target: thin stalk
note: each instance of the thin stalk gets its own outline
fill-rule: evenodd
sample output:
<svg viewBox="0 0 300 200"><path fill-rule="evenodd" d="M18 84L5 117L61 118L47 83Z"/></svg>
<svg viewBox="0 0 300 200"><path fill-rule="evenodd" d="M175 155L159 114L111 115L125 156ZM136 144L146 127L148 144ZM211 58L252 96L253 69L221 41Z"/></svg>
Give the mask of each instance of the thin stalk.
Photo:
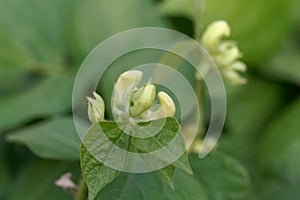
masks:
<svg viewBox="0 0 300 200"><path fill-rule="evenodd" d="M197 97L199 109L199 114L200 114L199 118L198 127L197 137L203 133L204 129L204 104L203 106L204 102L204 83L202 79L200 80L196 79L195 86L195 92Z"/></svg>
<svg viewBox="0 0 300 200"><path fill-rule="evenodd" d="M204 20L206 5L206 0L194 0L194 34L194 39L199 42L200 40L201 33L204 26Z"/></svg>
<svg viewBox="0 0 300 200"><path fill-rule="evenodd" d="M79 185L78 190L75 197L75 200L86 200L87 187L86 182L84 178L82 178Z"/></svg>

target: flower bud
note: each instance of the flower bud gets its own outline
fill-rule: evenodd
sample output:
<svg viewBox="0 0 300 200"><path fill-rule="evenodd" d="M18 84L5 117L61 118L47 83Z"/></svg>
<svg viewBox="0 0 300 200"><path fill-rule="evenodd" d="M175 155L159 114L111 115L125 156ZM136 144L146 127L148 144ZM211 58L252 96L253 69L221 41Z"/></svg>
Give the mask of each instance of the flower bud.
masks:
<svg viewBox="0 0 300 200"><path fill-rule="evenodd" d="M104 117L105 107L104 102L100 95L99 95L95 92L93 92L95 99L93 99L89 97L87 97L88 103L88 114L89 118L92 123L98 122L104 119Z"/></svg>
<svg viewBox="0 0 300 200"><path fill-rule="evenodd" d="M235 61L237 62L234 62L231 66L232 69L236 71L243 72L245 72L247 70L247 66L245 65L246 64L240 61Z"/></svg>
<svg viewBox="0 0 300 200"><path fill-rule="evenodd" d="M161 91L161 92L158 93L158 98L160 102L161 107L163 108L166 113L166 115L170 117L174 116L176 110L175 105L171 97L166 93Z"/></svg>
<svg viewBox="0 0 300 200"><path fill-rule="evenodd" d="M223 37L227 37L230 36L230 28L227 22L220 20L221 21L216 21L209 25L207 29L204 33L202 37L202 43L204 47L208 50L208 52L215 62L220 70L223 76L227 79L234 84L242 84L246 83L246 79L240 76L239 72L246 72L246 65L240 61L237 60L243 56L239 49L237 43L234 41L223 41Z"/></svg>
<svg viewBox="0 0 300 200"><path fill-rule="evenodd" d="M141 81L143 74L141 71L135 70L130 70L125 72L120 75L115 86L115 89L120 91L124 91L125 90L129 87L136 83L139 83Z"/></svg>
<svg viewBox="0 0 300 200"><path fill-rule="evenodd" d="M228 37L230 34L230 28L227 22L222 20L220 20L212 23L211 23L203 34L202 39L202 43L209 51L213 51L219 48L219 47L222 37Z"/></svg>
<svg viewBox="0 0 300 200"><path fill-rule="evenodd" d="M239 75L238 72L237 72L233 70L227 70L223 72L224 77L228 79L232 84L237 84L237 85L241 84L245 84L247 81L247 80Z"/></svg>
<svg viewBox="0 0 300 200"><path fill-rule="evenodd" d="M156 92L156 88L153 84L149 84L149 83L144 86L136 90L132 95L130 99L130 112L131 116L135 117L138 116L148 109L152 106L155 98Z"/></svg>
<svg viewBox="0 0 300 200"><path fill-rule="evenodd" d="M121 74L118 79L115 85L114 90L113 101L113 105L118 107L118 106L122 105L126 106L126 103L127 105L129 101L129 97L133 91L134 90L136 89L137 84L141 81L143 74L141 71L135 70L130 70Z"/></svg>
<svg viewBox="0 0 300 200"><path fill-rule="evenodd" d="M222 67L227 66L231 64L242 57L242 54L237 46L236 42L230 41L226 41L221 44L219 50L220 52L221 53L215 56L214 57L217 65L219 65L222 69Z"/></svg>

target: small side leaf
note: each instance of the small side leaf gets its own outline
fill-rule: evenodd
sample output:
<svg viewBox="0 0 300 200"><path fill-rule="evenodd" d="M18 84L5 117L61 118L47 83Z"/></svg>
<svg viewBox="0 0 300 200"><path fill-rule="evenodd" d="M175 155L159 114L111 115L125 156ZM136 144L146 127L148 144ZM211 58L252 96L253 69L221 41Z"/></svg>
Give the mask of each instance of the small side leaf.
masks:
<svg viewBox="0 0 300 200"><path fill-rule="evenodd" d="M166 181L172 189L174 189L173 176L174 178L175 167L172 165L170 165L157 171L155 172Z"/></svg>
<svg viewBox="0 0 300 200"><path fill-rule="evenodd" d="M77 133L75 128L73 119L70 117L58 117L29 127L16 132L12 132L8 134L7 139L12 142L25 144L34 153L39 156L43 158L49 159L70 160L79 160L79 155L80 139Z"/></svg>
<svg viewBox="0 0 300 200"><path fill-rule="evenodd" d="M184 153L178 160L173 163L173 165L179 169L180 169L185 172L191 175L193 174L193 171L190 165L189 158L187 153Z"/></svg>

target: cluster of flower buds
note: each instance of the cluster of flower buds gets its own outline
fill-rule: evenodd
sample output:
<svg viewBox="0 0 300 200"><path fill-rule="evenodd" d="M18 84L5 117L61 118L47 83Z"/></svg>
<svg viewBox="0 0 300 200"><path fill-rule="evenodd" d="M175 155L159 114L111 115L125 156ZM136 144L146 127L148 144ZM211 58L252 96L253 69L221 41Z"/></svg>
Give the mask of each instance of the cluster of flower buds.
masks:
<svg viewBox="0 0 300 200"><path fill-rule="evenodd" d="M125 72L120 75L115 85L114 90L112 97L112 111L114 115L118 121L129 121L130 118L146 120L152 120L161 118L166 117L170 117L174 116L175 112L175 105L171 97L165 92L161 91L156 95L156 88L154 84L150 83L145 83L142 87L138 88L137 87L141 80L143 76L143 72L136 70L131 70ZM87 97L88 101L88 115L91 122L98 122L104 119L104 101L99 95L94 92L94 99ZM155 104L156 97L158 98L159 104Z"/></svg>
<svg viewBox="0 0 300 200"><path fill-rule="evenodd" d="M246 65L242 62L238 60L242 57L242 53L240 52L236 42L234 41L223 40L224 37L230 37L230 27L226 21L220 20L221 21L216 21L209 25L205 31L202 36L201 42L204 47L212 58L220 70L223 76L233 83L236 84L242 84L246 83L246 79L240 76L239 72L246 72Z"/></svg>

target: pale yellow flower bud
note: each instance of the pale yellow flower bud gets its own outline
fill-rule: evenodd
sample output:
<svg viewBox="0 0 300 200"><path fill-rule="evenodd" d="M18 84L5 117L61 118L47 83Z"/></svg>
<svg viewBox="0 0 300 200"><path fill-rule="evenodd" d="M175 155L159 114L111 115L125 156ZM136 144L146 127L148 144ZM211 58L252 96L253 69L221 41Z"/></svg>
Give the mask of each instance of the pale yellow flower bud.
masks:
<svg viewBox="0 0 300 200"><path fill-rule="evenodd" d="M172 117L174 116L176 110L175 105L171 97L166 93L161 91L161 92L158 93L158 98L160 102L161 107L163 108L166 113L167 116Z"/></svg>
<svg viewBox="0 0 300 200"><path fill-rule="evenodd" d="M215 62L224 77L234 84L242 84L246 83L246 79L241 76L238 72L246 72L246 65L238 60L243 56L239 49L236 42L232 41L224 41L223 38L230 36L230 27L226 21L220 20L221 21L216 21L209 25L207 29L204 33L202 37L202 45L206 48L208 52Z"/></svg>
<svg viewBox="0 0 300 200"><path fill-rule="evenodd" d="M129 87L136 83L139 83L141 81L143 74L141 71L135 70L130 70L125 72L120 75L115 86L115 89L119 91L123 91L127 89Z"/></svg>
<svg viewBox="0 0 300 200"><path fill-rule="evenodd" d="M245 65L246 64L240 61L237 61L231 65L231 68L236 71L245 72L247 70L247 66Z"/></svg>
<svg viewBox="0 0 300 200"><path fill-rule="evenodd" d="M105 107L104 102L100 95L99 95L95 92L93 92L95 99L93 99L89 97L87 97L88 103L88 114L89 118L92 123L98 122L104 119L104 117Z"/></svg>
<svg viewBox="0 0 300 200"><path fill-rule="evenodd" d="M121 74L118 79L115 85L114 89L114 93L113 102L114 106L117 106L124 105L128 104L129 98L129 97L133 91L134 90L135 90L137 85L141 80L143 76L143 74L141 71L135 70L130 70Z"/></svg>
<svg viewBox="0 0 300 200"><path fill-rule="evenodd" d="M222 20L221 20L211 23L203 34L202 39L202 44L210 51L214 51L214 50L219 48L220 43L223 37L227 37L230 36L230 28L227 22Z"/></svg>
<svg viewBox="0 0 300 200"><path fill-rule="evenodd" d="M153 84L149 84L149 83L144 86L136 90L132 95L130 99L130 112L131 116L135 117L138 116L148 109L152 106L155 99L156 92L156 88Z"/></svg>
<svg viewBox="0 0 300 200"><path fill-rule="evenodd" d="M231 83L236 84L244 84L248 81L247 80L239 75L236 71L232 70L227 70L223 72L224 77L228 79Z"/></svg>
<svg viewBox="0 0 300 200"><path fill-rule="evenodd" d="M242 53L239 50L237 46L236 42L230 41L226 42L223 42L220 46L219 48L220 54L218 54L215 56L214 57L217 65L220 65L220 67L228 66L229 65L242 57Z"/></svg>

